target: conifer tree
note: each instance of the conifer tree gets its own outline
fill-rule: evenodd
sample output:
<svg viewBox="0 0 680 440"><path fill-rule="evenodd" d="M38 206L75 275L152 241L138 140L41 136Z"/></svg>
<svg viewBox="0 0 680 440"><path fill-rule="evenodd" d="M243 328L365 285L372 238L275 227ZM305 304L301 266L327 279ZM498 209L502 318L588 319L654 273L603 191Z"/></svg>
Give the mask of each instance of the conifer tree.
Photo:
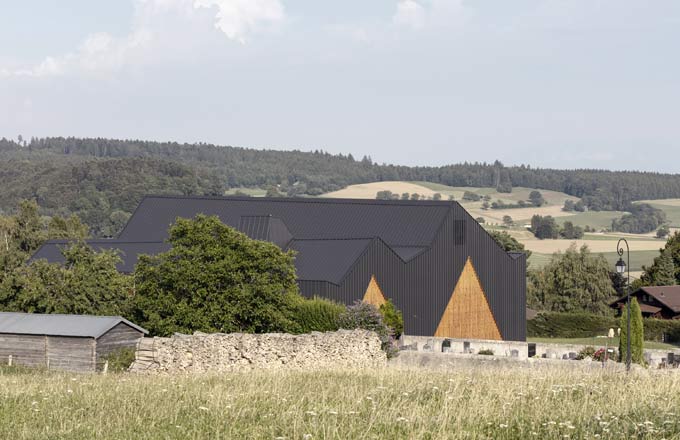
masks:
<svg viewBox="0 0 680 440"><path fill-rule="evenodd" d="M630 310L631 316L631 359L632 363L645 364L643 353L644 333L643 321L640 307L636 298L631 298ZM621 362L626 362L627 356L627 308L624 307L621 317L620 324L621 332L619 344L619 354Z"/></svg>

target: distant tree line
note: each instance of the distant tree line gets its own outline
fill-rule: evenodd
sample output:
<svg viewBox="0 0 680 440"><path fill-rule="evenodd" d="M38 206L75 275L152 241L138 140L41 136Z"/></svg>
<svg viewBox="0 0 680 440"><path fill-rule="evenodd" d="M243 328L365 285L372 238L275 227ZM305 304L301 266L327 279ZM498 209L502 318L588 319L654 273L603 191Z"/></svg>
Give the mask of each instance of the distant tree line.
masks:
<svg viewBox="0 0 680 440"><path fill-rule="evenodd" d="M560 227L552 216L548 216L534 215L531 220L531 231L538 239L556 239L560 238L569 239L579 239L583 237L584 233L584 229L579 226L575 226L571 221L565 221L562 227Z"/></svg>
<svg viewBox="0 0 680 440"><path fill-rule="evenodd" d="M598 170L560 170L533 168L526 165L507 167L498 161L491 163L465 163L435 167L409 167L374 163L368 155L356 160L352 155L334 154L318 150L313 152L260 150L199 143L189 144L96 138L67 138L53 137L17 141L0 138L0 178L5 186L0 198L0 211L8 212L22 199L36 199L43 214L67 216L75 212L89 225L95 236L114 235L144 193L165 193L195 195L223 194L226 189L241 187L276 188L279 194L289 196L318 195L354 184L388 180L425 181L460 187L491 187L500 192L510 192L518 186L563 192L583 199L583 207L592 210L628 210L631 201L680 197L680 176L646 172L625 172Z"/></svg>
<svg viewBox="0 0 680 440"><path fill-rule="evenodd" d="M666 213L662 210L645 203L638 204L630 204L627 210L629 213L623 215L621 218L613 220L612 225L612 230L627 233L648 233L657 230L666 220Z"/></svg>

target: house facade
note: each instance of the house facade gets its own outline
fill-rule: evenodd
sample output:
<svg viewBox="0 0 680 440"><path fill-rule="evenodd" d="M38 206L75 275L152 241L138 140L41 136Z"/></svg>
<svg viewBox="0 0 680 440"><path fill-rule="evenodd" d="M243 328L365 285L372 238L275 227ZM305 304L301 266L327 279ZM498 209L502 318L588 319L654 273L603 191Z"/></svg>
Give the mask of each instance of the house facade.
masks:
<svg viewBox="0 0 680 440"><path fill-rule="evenodd" d="M680 286L651 286L641 287L630 295L636 298L640 306L643 317L662 319L680 319ZM620 311L625 310L627 298L623 297L613 302L610 306Z"/></svg>

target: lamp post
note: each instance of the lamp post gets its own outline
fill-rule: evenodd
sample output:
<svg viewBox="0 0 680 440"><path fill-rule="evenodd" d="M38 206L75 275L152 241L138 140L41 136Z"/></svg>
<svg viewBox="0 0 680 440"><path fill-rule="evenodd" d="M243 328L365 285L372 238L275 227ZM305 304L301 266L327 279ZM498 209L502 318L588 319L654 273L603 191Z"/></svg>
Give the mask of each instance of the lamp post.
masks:
<svg viewBox="0 0 680 440"><path fill-rule="evenodd" d="M631 317L630 294L630 255L629 246L625 238L621 238L617 244L617 252L620 257L616 264L616 272L622 276L627 269L627 283L626 287L627 301L627 335L626 371L629 372L631 367ZM624 249L621 245L622 241L626 245L627 257L627 265L623 259Z"/></svg>

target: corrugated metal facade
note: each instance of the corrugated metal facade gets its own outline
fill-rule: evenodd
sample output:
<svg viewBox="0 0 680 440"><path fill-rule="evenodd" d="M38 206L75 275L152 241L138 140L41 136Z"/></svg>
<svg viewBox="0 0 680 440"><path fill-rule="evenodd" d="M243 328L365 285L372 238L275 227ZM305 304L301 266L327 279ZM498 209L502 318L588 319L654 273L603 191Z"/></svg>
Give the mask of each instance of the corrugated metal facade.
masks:
<svg viewBox="0 0 680 440"><path fill-rule="evenodd" d="M501 249L483 228L459 206L453 205L450 213L441 226L431 247L406 263L381 240L373 242L340 284L315 281L300 281L301 292L307 296L323 296L348 304L361 300L373 274L383 292L404 313L405 333L412 335L433 335L439 323L468 257L470 257L479 277L503 339L522 341L526 339L526 257L513 258Z"/></svg>
<svg viewBox="0 0 680 440"><path fill-rule="evenodd" d="M507 254L480 225L456 202L351 200L347 199L288 199L150 196L143 200L119 237L120 247L126 254L134 253L135 247L126 245L139 240L163 242L167 236L167 230L177 217L192 218L197 214L216 215L226 224L239 229L253 238L272 241L285 249L294 249L300 252L296 263L303 295L328 297L349 304L362 298L373 274L384 294L404 313L406 334L427 336L434 334L467 260L471 259L502 337L507 340L526 340L526 257Z"/></svg>

